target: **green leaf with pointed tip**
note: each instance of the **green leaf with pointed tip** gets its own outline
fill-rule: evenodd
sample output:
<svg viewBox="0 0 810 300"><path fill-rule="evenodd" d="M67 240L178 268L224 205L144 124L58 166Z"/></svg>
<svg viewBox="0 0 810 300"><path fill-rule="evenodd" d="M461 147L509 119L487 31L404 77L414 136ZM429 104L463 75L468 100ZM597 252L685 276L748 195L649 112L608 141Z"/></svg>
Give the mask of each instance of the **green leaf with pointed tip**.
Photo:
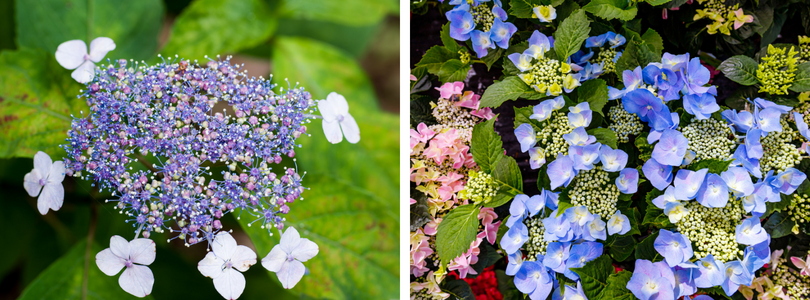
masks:
<svg viewBox="0 0 810 300"><path fill-rule="evenodd" d="M497 197L484 205L487 207L497 207L504 204L510 200L516 195L522 193L523 189L522 175L515 159L509 156L503 156L497 163L491 175L500 186Z"/></svg>
<svg viewBox="0 0 810 300"><path fill-rule="evenodd" d="M301 194L304 200L290 204L290 213L286 215L285 226L294 226L302 235L319 245L320 253L305 264L310 271L291 291L321 298L377 299L396 298L398 294L399 258L399 173L398 168L399 154L398 117L380 110L370 81L353 59L329 45L309 39L280 37L273 55L276 78L288 78L295 81L312 93L314 99L324 99L329 92L334 91L346 97L352 115L360 127L361 139L356 145L345 142L331 144L325 139L320 121L316 120L308 127L309 137L303 136L298 140L303 146L295 151L299 171L307 171L302 183L310 189ZM266 230L246 226L251 220L242 217L241 223L249 235L260 257L266 256L278 242L278 233L271 237ZM276 274L269 274L275 281Z"/></svg>
<svg viewBox="0 0 810 300"><path fill-rule="evenodd" d="M437 228L436 247L439 257L443 263L448 263L469 249L471 244L475 239L479 223L478 220L478 215L480 211L480 207L474 204L467 204L455 208L445 215L442 221Z"/></svg>
<svg viewBox="0 0 810 300"><path fill-rule="evenodd" d="M660 56L655 54L655 47L645 42L638 43L628 39L625 50L620 58L616 62L616 74L621 75L624 70L633 70L637 67L645 67L651 62L656 62L660 60Z"/></svg>
<svg viewBox="0 0 810 300"><path fill-rule="evenodd" d="M440 69L444 63L452 59L458 59L461 55L450 50L446 47L437 45L432 47L425 53L421 59L416 65L418 67L422 67L426 68L429 73L436 75L439 73Z"/></svg>
<svg viewBox="0 0 810 300"><path fill-rule="evenodd" d="M98 37L109 37L115 41L117 48L107 54L105 58L116 59L122 58L139 60L148 58L155 53L159 33L163 23L163 3L159 0L127 1L105 0L83 1L59 0L40 0L36 1L16 0L17 29L16 33L17 45L21 48L28 47L42 49L53 55L60 44L69 40L81 39L89 46L91 41Z"/></svg>
<svg viewBox="0 0 810 300"><path fill-rule="evenodd" d="M656 31L649 27L641 37L641 39L645 41L648 45L651 45L656 55L660 56L664 48L663 44L663 40L661 36Z"/></svg>
<svg viewBox="0 0 810 300"><path fill-rule="evenodd" d="M449 32L450 28L450 23L448 23L444 25L443 24L442 29L440 35L442 43L450 52L457 52L462 49L463 49L461 45L459 45L457 41L451 37L450 38Z"/></svg>
<svg viewBox="0 0 810 300"><path fill-rule="evenodd" d="M663 256L660 255L657 250L654 249L654 243L659 234L659 231L654 231L653 234L649 235L636 246L635 253L635 258L649 260L655 262L663 260Z"/></svg>
<svg viewBox="0 0 810 300"><path fill-rule="evenodd" d="M469 72L471 68L471 65L462 63L459 59L452 59L443 63L439 69L438 73L436 74L441 82L449 82L462 81L466 79Z"/></svg>
<svg viewBox="0 0 810 300"><path fill-rule="evenodd" d="M381 21L386 15L390 13L398 16L398 2L388 1L342 0L344 1L322 0L310 0L306 1L290 0L286 0L283 5L284 13L289 14L296 18L307 19L322 20L354 26L372 25Z"/></svg>
<svg viewBox="0 0 810 300"><path fill-rule="evenodd" d="M626 287L628 283L632 276L632 272L625 270L623 270L617 273L611 274L608 278L607 283L607 287L603 291L601 295L601 299L610 300L631 300L636 299L634 295Z"/></svg>
<svg viewBox="0 0 810 300"><path fill-rule="evenodd" d="M494 123L497 118L493 118L485 122L477 124L474 126L472 134L470 152L472 153L474 161L475 161L484 173L491 173L495 168L498 163L504 156L502 142L500 137L494 130Z"/></svg>
<svg viewBox="0 0 810 300"><path fill-rule="evenodd" d="M508 76L502 81L496 82L488 87L482 96L480 105L482 108L486 107L490 107L492 108L500 106L503 102L518 99L523 94L532 90L532 89L516 76Z"/></svg>
<svg viewBox="0 0 810 300"><path fill-rule="evenodd" d="M617 134L612 130L605 128L595 128L593 129L587 130L587 133L594 136L598 142L609 146L613 149L617 149L617 145L618 139Z"/></svg>
<svg viewBox="0 0 810 300"><path fill-rule="evenodd" d="M729 58L722 62L718 68L729 79L743 85L753 85L757 83L756 71L758 66L757 62L753 59L744 55L738 55Z"/></svg>
<svg viewBox="0 0 810 300"><path fill-rule="evenodd" d="M789 89L792 91L802 93L800 92L805 92L810 91L810 62L804 62L799 64L794 81Z"/></svg>
<svg viewBox="0 0 810 300"><path fill-rule="evenodd" d="M263 0L199 0L191 3L189 7L185 8L174 23L169 40L161 52L167 56L178 55L187 59L192 59L204 60L204 56L215 57L216 55L232 53L258 45L265 41L275 30L277 26L277 18L272 17L270 10ZM254 76L264 75L266 74L255 74Z"/></svg>
<svg viewBox="0 0 810 300"><path fill-rule="evenodd" d="M612 259L607 255L602 255L587 263L582 268L571 268L572 271L579 275L584 293L588 299L597 299L597 296L600 295L607 286L608 277L613 273Z"/></svg>
<svg viewBox="0 0 810 300"><path fill-rule="evenodd" d="M38 299L63 299L67 300L78 299L83 299L83 283L86 270L87 276L87 288L86 299L139 299L121 289L118 283L118 278L121 274L114 276L108 276L101 272L95 262L95 255L103 249L95 243L87 250L87 242L84 240L75 244L70 250L41 273L25 289L19 299L23 300ZM150 295L141 299L153 299Z"/></svg>
<svg viewBox="0 0 810 300"><path fill-rule="evenodd" d="M795 224L795 223L789 216L785 216L782 212L776 212L771 215L766 223L761 226L769 233L772 238L778 238L786 236L792 234L792 230Z"/></svg>
<svg viewBox="0 0 810 300"><path fill-rule="evenodd" d="M638 9L636 5L630 6L628 8L628 2L623 0L593 0L583 7L584 10L606 20L619 19L625 21L631 20L636 16Z"/></svg>
<svg viewBox="0 0 810 300"><path fill-rule="evenodd" d="M509 14L515 16L519 18L525 18L527 19L532 17L534 7L544 4L539 0L512 0L509 2L510 6L508 10Z"/></svg>
<svg viewBox="0 0 810 300"><path fill-rule="evenodd" d="M588 37L590 30L589 26L590 22L585 14L585 10L581 9L574 12L561 23L557 31L554 32L554 38L555 40L554 47L558 60L565 61L571 55L577 52L580 48L582 44Z"/></svg>
<svg viewBox="0 0 810 300"><path fill-rule="evenodd" d="M70 114L79 115L80 111L89 112L84 100L75 98L82 86L75 82L70 76L70 72L59 66L51 54L42 50L25 49L16 51L3 51L0 55L0 157L32 157L38 151L46 152L55 160L60 159L63 152L58 146L64 143L72 120Z"/></svg>
<svg viewBox="0 0 810 300"><path fill-rule="evenodd" d="M590 109L604 116L603 109L609 99L607 83L601 79L586 80L580 87L575 90L578 96L577 102L588 102Z"/></svg>

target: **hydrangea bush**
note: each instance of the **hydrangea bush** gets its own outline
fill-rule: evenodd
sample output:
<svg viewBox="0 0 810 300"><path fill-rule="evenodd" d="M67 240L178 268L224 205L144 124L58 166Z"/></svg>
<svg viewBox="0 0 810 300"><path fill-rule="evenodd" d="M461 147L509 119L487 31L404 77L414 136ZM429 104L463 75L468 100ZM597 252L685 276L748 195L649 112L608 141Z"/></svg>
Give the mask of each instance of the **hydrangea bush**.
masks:
<svg viewBox="0 0 810 300"><path fill-rule="evenodd" d="M459 193L442 193L442 176L453 170L447 167L411 176L411 299L475 299L466 279L476 275L469 271L494 267L502 299L807 299L810 295L806 269L810 228L805 210L810 184L807 179L810 130L807 124L810 64L802 60L810 27L803 25L810 7L796 1L629 1L511 1L500 3L517 28L507 47L472 59L459 69L453 54L477 45L459 44L453 36L458 27L449 14L467 5L488 3L484 0L430 5L414 0L412 10L428 19L446 11L451 25L433 28L443 44L430 47L412 70L412 150L429 126L450 110L431 99L430 85L466 85L482 95L475 109L492 108L493 118L474 125L469 142L470 164L479 166L459 181ZM496 232L497 248L484 251L481 237L491 230ZM412 175L421 162L412 152ZM781 35L756 29L762 26L770 27ZM480 217L491 210L495 219ZM459 262L470 263L470 268L459 268ZM412 43L419 43L421 36L412 36Z"/></svg>

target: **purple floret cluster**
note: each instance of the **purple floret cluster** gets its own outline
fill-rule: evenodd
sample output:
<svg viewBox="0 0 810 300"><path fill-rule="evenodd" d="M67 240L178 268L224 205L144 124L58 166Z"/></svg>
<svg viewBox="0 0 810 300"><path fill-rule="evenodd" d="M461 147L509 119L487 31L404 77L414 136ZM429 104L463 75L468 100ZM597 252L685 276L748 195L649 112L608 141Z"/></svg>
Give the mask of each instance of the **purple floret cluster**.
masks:
<svg viewBox="0 0 810 300"><path fill-rule="evenodd" d="M212 239L222 227L220 217L231 212L251 214L265 229L283 228L284 216L305 189L301 184L302 177L295 169L272 165L281 163L283 156L295 157L296 139L306 131L315 102L308 91L298 87L273 91L275 85L262 78L249 77L227 58L202 65L186 60L174 59L150 66L143 63L130 66L123 60L97 68L95 76L81 96L85 98L90 109L89 115L73 119L64 150L68 153L64 161L67 175L95 181L101 190L112 190L116 208L128 216L137 232L148 238L151 232L173 232L188 245Z"/></svg>

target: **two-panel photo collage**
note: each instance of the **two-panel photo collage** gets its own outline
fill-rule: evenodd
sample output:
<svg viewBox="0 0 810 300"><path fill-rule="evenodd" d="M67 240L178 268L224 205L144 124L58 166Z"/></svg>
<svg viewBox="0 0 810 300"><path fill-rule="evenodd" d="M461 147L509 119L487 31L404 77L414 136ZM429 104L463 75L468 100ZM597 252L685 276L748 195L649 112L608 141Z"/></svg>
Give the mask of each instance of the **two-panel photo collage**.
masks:
<svg viewBox="0 0 810 300"><path fill-rule="evenodd" d="M0 300L212 299L529 300L810 300L810 0L0 0L0 229Z"/></svg>

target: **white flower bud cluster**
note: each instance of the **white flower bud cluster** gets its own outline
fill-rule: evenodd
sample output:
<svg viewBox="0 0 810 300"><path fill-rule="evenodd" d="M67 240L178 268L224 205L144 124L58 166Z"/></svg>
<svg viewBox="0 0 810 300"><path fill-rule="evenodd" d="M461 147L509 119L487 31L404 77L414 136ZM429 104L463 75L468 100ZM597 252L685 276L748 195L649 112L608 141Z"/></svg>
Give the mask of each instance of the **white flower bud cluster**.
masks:
<svg viewBox="0 0 810 300"><path fill-rule="evenodd" d="M471 114L472 110L455 105L455 102L448 99L439 99L433 109L432 114L436 119L439 124L443 125L443 128L454 128L460 131L465 131L471 134L472 128L483 119ZM469 136L461 135L466 142L470 140ZM439 132L435 128L434 131Z"/></svg>
<svg viewBox="0 0 810 300"><path fill-rule="evenodd" d="M596 166L591 170L582 170L576 175L575 180L569 192L569 196L573 206L586 206L591 214L598 214L604 218L611 216L616 212L616 204L620 195L618 188L609 178L609 173L602 170L602 166Z"/></svg>
<svg viewBox="0 0 810 300"><path fill-rule="evenodd" d="M676 224L678 231L688 238L693 244L694 253L696 258L702 258L711 253L716 260L725 262L730 261L742 256L745 253L739 249L739 245L736 240L736 226L740 224L744 214L744 211L740 200L729 200L728 204L724 207L720 208L712 208L706 207L695 201L690 201L685 205L689 211L683 219Z"/></svg>
<svg viewBox="0 0 810 300"><path fill-rule="evenodd" d="M792 121L792 118L793 112L796 112L801 113L806 124L810 124L810 102L802 102L789 113L789 115Z"/></svg>
<svg viewBox="0 0 810 300"><path fill-rule="evenodd" d="M489 31L494 21L494 16L491 10L487 5L481 4L476 6L475 1L469 0L467 2L471 8L471 13L473 17L474 22L482 26L481 31L485 32Z"/></svg>
<svg viewBox="0 0 810 300"><path fill-rule="evenodd" d="M425 288L418 290L420 291L414 291L412 287L410 293L410 300L444 300L445 298L440 294L431 294L429 293L429 289ZM420 279L422 278L424 277L420 277Z"/></svg>
<svg viewBox="0 0 810 300"><path fill-rule="evenodd" d="M603 47L599 52L595 60L595 62L602 65L603 70L603 74L607 74L615 72L615 64L614 59L617 54L617 50L607 47Z"/></svg>
<svg viewBox="0 0 810 300"><path fill-rule="evenodd" d="M792 196L792 200L787 211L792 221L794 221L797 225L801 224L803 227L806 223L810 223L810 197L799 193L794 193Z"/></svg>
<svg viewBox="0 0 810 300"><path fill-rule="evenodd" d="M564 140L563 135L572 132L574 128L570 127L567 115L559 110L551 114L553 115L544 123L545 126L537 133L538 147L542 148L546 155L546 157L555 158L560 153L567 156L569 144Z"/></svg>
<svg viewBox="0 0 810 300"><path fill-rule="evenodd" d="M546 57L539 57L528 72L530 75L531 83L526 82L529 86L550 87L556 84L561 87L563 86L564 73L560 71L561 66L561 62L555 59L551 59Z"/></svg>
<svg viewBox="0 0 810 300"><path fill-rule="evenodd" d="M780 120L782 128L782 132L770 132L768 136L761 139L761 143L763 147L763 155L760 161L760 167L763 174L774 169L776 173L781 172L800 163L801 159L799 149L791 143L798 137L798 132L789 127L785 117Z"/></svg>
<svg viewBox="0 0 810 300"><path fill-rule="evenodd" d="M776 285L781 286L787 289L786 295L795 300L810 300L810 276L804 276L792 269L787 265L788 261L784 258L780 258L777 267L770 276L771 281Z"/></svg>
<svg viewBox="0 0 810 300"><path fill-rule="evenodd" d="M641 133L643 128L643 125L637 115L628 112L620 105L610 107L608 115L611 123L608 128L616 133L618 137L618 141L621 143L625 143L629 142L629 135L637 135Z"/></svg>
<svg viewBox="0 0 810 300"><path fill-rule="evenodd" d="M733 133L729 127L723 122L711 118L700 120L693 118L690 124L684 127L682 131L688 142L688 150L694 151L696 155L694 161L709 159L730 160L734 150L736 149Z"/></svg>
<svg viewBox="0 0 810 300"><path fill-rule="evenodd" d="M467 183L466 183L464 191L459 192L459 198L464 199L472 199L477 204L490 202L496 195L499 188L493 177L489 174L482 172L476 172L474 171L469 174Z"/></svg>
<svg viewBox="0 0 810 300"><path fill-rule="evenodd" d="M537 215L534 217L524 219L524 224L526 224L529 231L528 235L530 240L523 246L528 252L526 260L531 261L536 260L537 255L541 254L545 255L547 246L549 242L548 241L544 241L543 237L545 232L540 215Z"/></svg>

